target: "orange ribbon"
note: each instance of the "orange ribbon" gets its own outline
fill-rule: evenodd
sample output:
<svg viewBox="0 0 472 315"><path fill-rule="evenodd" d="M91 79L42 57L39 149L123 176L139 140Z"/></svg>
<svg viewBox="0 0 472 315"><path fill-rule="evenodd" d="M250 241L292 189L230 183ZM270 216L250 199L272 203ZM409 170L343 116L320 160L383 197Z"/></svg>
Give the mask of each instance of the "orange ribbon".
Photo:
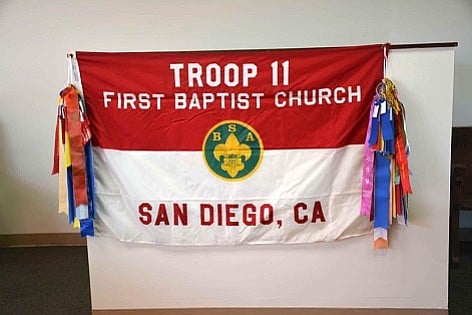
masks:
<svg viewBox="0 0 472 315"><path fill-rule="evenodd" d="M61 96L64 100L66 111L67 131L69 136L72 167L72 177L73 181L75 205L87 204L88 202L86 190L86 185L83 136L79 105L78 92L73 85L70 85L61 92Z"/></svg>

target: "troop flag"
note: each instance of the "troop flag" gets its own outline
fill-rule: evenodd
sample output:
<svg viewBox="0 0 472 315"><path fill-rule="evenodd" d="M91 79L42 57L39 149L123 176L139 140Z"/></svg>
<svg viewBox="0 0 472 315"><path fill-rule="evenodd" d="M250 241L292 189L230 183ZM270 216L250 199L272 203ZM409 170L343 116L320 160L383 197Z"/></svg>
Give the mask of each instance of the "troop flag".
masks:
<svg viewBox="0 0 472 315"><path fill-rule="evenodd" d="M306 243L335 240L372 233L372 220L360 214L363 186L364 145L370 121L372 99L383 76L384 44L351 47L233 51L104 53L96 52L77 52L75 60L80 83L77 88L83 94L87 120L90 124L93 158L93 193L94 198L93 225L95 235L117 238L121 241L167 245L209 245Z"/></svg>

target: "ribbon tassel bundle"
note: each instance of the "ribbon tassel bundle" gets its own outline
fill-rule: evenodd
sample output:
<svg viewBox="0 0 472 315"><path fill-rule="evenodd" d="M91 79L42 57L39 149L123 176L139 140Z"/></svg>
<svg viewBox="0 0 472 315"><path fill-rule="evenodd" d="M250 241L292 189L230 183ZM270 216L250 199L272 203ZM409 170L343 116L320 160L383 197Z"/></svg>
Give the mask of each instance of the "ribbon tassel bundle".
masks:
<svg viewBox="0 0 472 315"><path fill-rule="evenodd" d="M374 248L388 248L388 242L387 231L394 221L403 225L407 225L408 194L412 194L409 176L408 157L410 150L407 138L405 112L404 106L398 99L396 87L390 79L384 78L377 88L376 94L372 102L370 114L370 120L365 144L363 168L361 214L370 217L374 222Z"/></svg>
<svg viewBox="0 0 472 315"><path fill-rule="evenodd" d="M92 154L91 135L89 124L86 114L84 103L77 89L70 83L66 88L61 91L58 107L58 112L56 124L54 158L54 162L52 174L58 174L59 180L59 213L65 213L69 218L69 223L73 224L74 228L80 228L81 237L94 236L93 219L95 211L94 188L94 180Z"/></svg>

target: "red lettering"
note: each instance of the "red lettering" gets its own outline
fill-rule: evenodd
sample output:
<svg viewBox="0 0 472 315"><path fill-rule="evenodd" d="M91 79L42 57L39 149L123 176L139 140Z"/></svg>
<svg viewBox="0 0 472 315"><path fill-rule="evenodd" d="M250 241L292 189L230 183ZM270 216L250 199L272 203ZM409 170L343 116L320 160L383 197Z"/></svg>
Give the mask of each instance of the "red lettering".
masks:
<svg viewBox="0 0 472 315"><path fill-rule="evenodd" d="M214 222L214 214L213 210L214 210L213 206L209 204L201 204L200 207L200 224L203 225L212 225ZM208 214L208 218L206 215L204 214Z"/></svg>
<svg viewBox="0 0 472 315"><path fill-rule="evenodd" d="M301 210L305 210L307 209L307 205L305 203L299 202L301 203L297 203L294 207L294 219L296 223L301 224L305 223L308 221L308 217L306 215L300 216L300 212Z"/></svg>
<svg viewBox="0 0 472 315"><path fill-rule="evenodd" d="M274 217L273 209L272 205L268 204L262 204L260 208L260 221L262 225L268 225L272 223L273 223Z"/></svg>
<svg viewBox="0 0 472 315"><path fill-rule="evenodd" d="M166 209L165 204L159 204L159 208L158 211L154 225L160 225L163 221L164 225L169 225L169 220Z"/></svg>
<svg viewBox="0 0 472 315"><path fill-rule="evenodd" d="M148 203L141 203L138 208L138 211L140 215L139 219L141 223L145 225L149 225L151 223L152 219L152 214L151 216L152 209L152 205Z"/></svg>
<svg viewBox="0 0 472 315"><path fill-rule="evenodd" d="M173 204L174 225L179 225L180 223L184 226L187 226L188 224L188 212L187 205L185 202L183 205L182 203L182 208L178 205L180 204Z"/></svg>
<svg viewBox="0 0 472 315"><path fill-rule="evenodd" d="M326 222L323 212L322 208L321 203L320 201L316 201L314 205L313 212L312 220L311 221L312 223L316 223L317 219L320 219L321 222Z"/></svg>
<svg viewBox="0 0 472 315"><path fill-rule="evenodd" d="M217 224L220 226L224 225L223 224L223 217L222 206L223 205L219 204L217 206Z"/></svg>
<svg viewBox="0 0 472 315"><path fill-rule="evenodd" d="M251 203L245 204L217 204L213 205L209 204L200 204L200 221L201 225L207 226L215 224L219 226L238 226L242 225L251 226L256 226L259 222L263 225L269 225L274 223L274 207L270 204L263 204L259 207Z"/></svg>
<svg viewBox="0 0 472 315"><path fill-rule="evenodd" d="M256 206L252 204L245 204L243 207L243 223L248 226L255 226L256 224Z"/></svg>
<svg viewBox="0 0 472 315"><path fill-rule="evenodd" d="M232 220L230 219L235 217L235 213L230 211L233 209L238 209L238 205L236 204L228 204L225 206L226 214L226 225L229 226L237 226L240 224L236 221L230 221Z"/></svg>

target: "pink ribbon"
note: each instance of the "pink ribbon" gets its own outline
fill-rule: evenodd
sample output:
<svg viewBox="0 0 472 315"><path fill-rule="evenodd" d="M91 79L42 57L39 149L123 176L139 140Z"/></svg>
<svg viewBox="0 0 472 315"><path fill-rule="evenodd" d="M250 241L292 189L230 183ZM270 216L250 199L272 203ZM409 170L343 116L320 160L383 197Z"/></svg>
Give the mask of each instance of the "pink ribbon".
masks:
<svg viewBox="0 0 472 315"><path fill-rule="evenodd" d="M371 217L372 204L373 184L373 176L374 172L373 168L374 164L374 153L369 146L368 141L370 137L373 111L374 107L374 101L372 101L371 106L369 118L369 123L366 136L364 147L363 173L362 180L362 188L361 205L360 214L366 216Z"/></svg>

